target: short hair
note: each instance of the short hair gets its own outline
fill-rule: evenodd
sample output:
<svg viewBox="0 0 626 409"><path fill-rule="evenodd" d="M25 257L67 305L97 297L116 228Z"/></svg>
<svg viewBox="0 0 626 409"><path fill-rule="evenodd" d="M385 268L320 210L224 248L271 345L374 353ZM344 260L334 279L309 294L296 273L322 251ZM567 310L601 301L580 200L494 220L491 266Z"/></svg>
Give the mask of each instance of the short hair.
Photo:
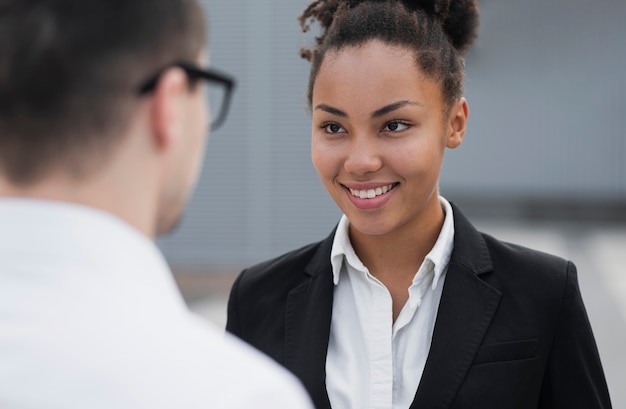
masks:
<svg viewBox="0 0 626 409"><path fill-rule="evenodd" d="M118 144L140 99L137 91L142 81L168 64L179 61L195 61L205 44L204 14L196 0L0 0L0 170L10 182L20 185L34 184L51 170L62 169L75 177L82 177L106 158Z"/></svg>
<svg viewBox="0 0 626 409"><path fill-rule="evenodd" d="M448 108L462 96L463 88L464 65L463 56L473 43L477 35L479 16L478 4L476 0L313 0L299 18L303 32L309 31L310 23L317 21L321 27L321 34L317 37L315 46L309 49L301 49L301 56L312 63L309 81L308 94L309 108L312 102L313 89L319 69L327 52L332 50L337 51L349 46L360 46L371 40L376 39L392 45L402 46L415 51L417 65L427 76L440 82L444 101Z"/></svg>

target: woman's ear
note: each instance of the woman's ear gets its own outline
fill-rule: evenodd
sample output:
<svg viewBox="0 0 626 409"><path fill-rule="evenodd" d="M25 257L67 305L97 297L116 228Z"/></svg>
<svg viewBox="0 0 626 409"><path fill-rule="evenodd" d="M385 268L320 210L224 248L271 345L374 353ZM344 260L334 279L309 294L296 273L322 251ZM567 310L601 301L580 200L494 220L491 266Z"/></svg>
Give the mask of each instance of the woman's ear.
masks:
<svg viewBox="0 0 626 409"><path fill-rule="evenodd" d="M465 134L469 111L467 100L463 96L459 101L454 104L450 111L446 144L447 148L454 149L461 145Z"/></svg>
<svg viewBox="0 0 626 409"><path fill-rule="evenodd" d="M187 88L187 79L183 70L176 67L168 69L162 73L153 92L152 97L150 113L150 123L152 131L152 137L155 148L160 150L168 148L173 142L182 137L184 126L184 98Z"/></svg>

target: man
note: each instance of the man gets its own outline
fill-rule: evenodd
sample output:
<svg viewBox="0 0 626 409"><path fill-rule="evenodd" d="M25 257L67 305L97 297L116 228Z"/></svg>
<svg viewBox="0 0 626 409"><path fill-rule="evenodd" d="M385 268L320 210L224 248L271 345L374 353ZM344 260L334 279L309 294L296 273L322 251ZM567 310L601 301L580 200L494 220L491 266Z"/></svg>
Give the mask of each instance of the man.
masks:
<svg viewBox="0 0 626 409"><path fill-rule="evenodd" d="M175 226L198 173L208 125L215 127L223 118L225 108L206 106L203 87L220 85L228 92L233 83L226 77L206 69L202 53L205 35L202 10L194 0L0 0L0 408L309 408L309 403L300 385L272 363L216 329L195 319L187 310L167 266L151 239Z"/></svg>

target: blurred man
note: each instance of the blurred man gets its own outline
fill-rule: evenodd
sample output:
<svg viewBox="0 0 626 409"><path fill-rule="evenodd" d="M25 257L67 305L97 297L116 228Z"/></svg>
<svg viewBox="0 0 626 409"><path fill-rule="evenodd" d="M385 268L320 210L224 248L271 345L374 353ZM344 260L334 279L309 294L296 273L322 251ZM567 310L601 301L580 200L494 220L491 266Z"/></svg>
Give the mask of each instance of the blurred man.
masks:
<svg viewBox="0 0 626 409"><path fill-rule="evenodd" d="M176 224L196 179L209 126L215 128L224 118L233 81L207 68L203 53L205 33L202 11L195 0L0 0L0 408L309 408L302 387L276 366L218 330L195 319L187 310L166 263L151 239ZM222 88L225 96L213 106L206 107L205 87Z"/></svg>

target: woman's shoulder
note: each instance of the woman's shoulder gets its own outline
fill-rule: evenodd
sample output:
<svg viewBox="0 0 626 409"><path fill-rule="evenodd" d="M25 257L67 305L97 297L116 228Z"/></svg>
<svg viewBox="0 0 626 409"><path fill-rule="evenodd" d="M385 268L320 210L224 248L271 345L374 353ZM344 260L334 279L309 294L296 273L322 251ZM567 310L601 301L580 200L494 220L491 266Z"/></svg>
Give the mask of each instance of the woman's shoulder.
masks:
<svg viewBox="0 0 626 409"><path fill-rule="evenodd" d="M296 249L287 252L281 255L258 263L243 270L239 276L238 280L238 286L251 287L267 286L278 287L289 287L311 275L318 271L320 266L327 266L330 270L330 249L332 246L332 241L333 233L329 237L321 241L308 244Z"/></svg>
<svg viewBox="0 0 626 409"><path fill-rule="evenodd" d="M454 211L455 231L454 247L451 262L461 266L466 269L480 274L490 272L487 276L494 280L505 277L510 280L516 277L525 280L532 278L540 281L550 277L563 279L567 277L568 271L574 269L573 264L561 257L539 250L501 240L489 234L477 230L458 208L452 205Z"/></svg>
<svg viewBox="0 0 626 409"><path fill-rule="evenodd" d="M539 288L552 289L560 292L572 277L576 282L576 267L572 262L562 257L539 250L498 239L485 233L481 233L487 246L492 261L493 271L488 280L494 284L498 283L497 287L509 287L520 289L529 286L535 291Z"/></svg>
<svg viewBox="0 0 626 409"><path fill-rule="evenodd" d="M540 250L502 240L485 233L481 233L494 263L500 262L504 262L522 267L529 268L533 267L550 269L554 268L558 270L565 268L569 261L557 255Z"/></svg>

